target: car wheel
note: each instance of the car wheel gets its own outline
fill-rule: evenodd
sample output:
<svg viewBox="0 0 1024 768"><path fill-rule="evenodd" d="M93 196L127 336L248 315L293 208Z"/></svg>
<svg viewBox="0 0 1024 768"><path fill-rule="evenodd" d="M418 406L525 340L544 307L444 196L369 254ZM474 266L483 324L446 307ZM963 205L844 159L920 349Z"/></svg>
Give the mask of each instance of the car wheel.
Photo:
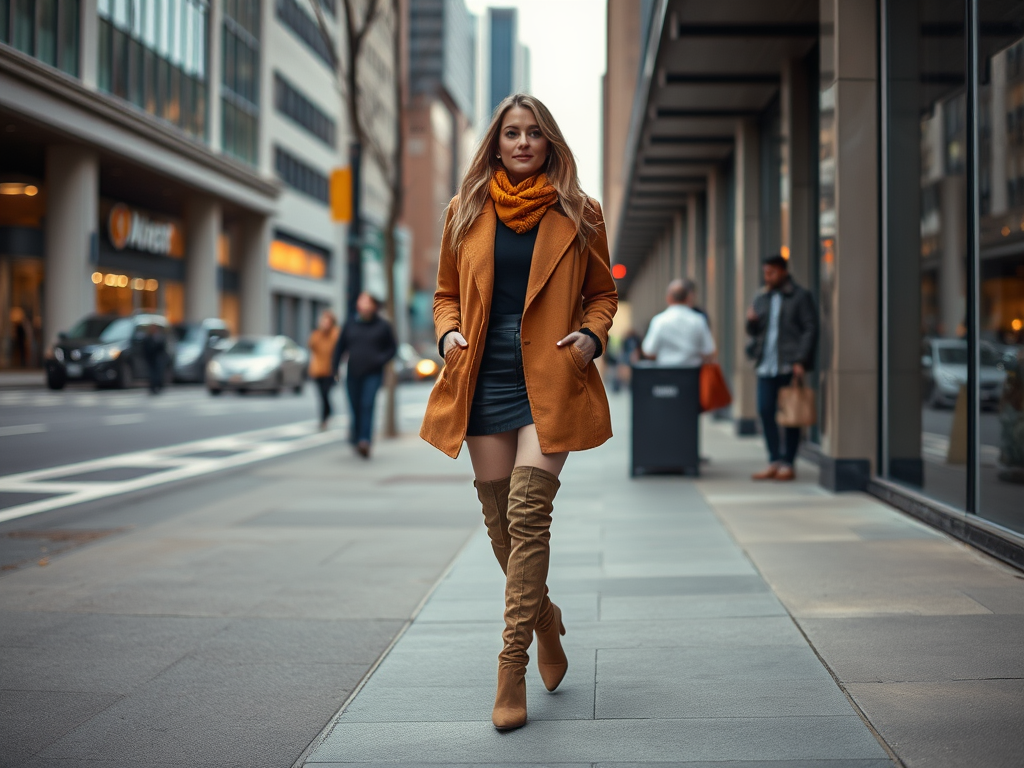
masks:
<svg viewBox="0 0 1024 768"><path fill-rule="evenodd" d="M275 385L269 391L269 395L276 396L280 395L283 385L283 373L279 373L276 379Z"/></svg>
<svg viewBox="0 0 1024 768"><path fill-rule="evenodd" d="M132 384L132 376L130 368L126 362L120 362L116 369L117 374L112 385L118 389L126 389Z"/></svg>
<svg viewBox="0 0 1024 768"><path fill-rule="evenodd" d="M293 387L293 393L296 395L301 395L303 391L304 387L304 382L300 381L298 384Z"/></svg>
<svg viewBox="0 0 1024 768"><path fill-rule="evenodd" d="M214 396L218 396L222 394L222 390L218 388L208 388L208 391L210 395Z"/></svg>
<svg viewBox="0 0 1024 768"><path fill-rule="evenodd" d="M47 372L47 387L52 390L62 390L66 384L66 377L60 374Z"/></svg>

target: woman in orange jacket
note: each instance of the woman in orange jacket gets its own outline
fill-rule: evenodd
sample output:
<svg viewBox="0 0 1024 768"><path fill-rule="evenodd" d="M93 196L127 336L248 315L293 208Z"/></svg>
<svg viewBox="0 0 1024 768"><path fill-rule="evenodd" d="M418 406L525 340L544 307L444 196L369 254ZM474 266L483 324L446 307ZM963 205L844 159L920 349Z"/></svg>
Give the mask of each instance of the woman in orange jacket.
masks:
<svg viewBox="0 0 1024 768"><path fill-rule="evenodd" d="M536 632L538 668L547 690L555 690L567 671L567 661L558 638L565 632L559 609L547 596L550 525L558 478L569 452L597 447L612 435L604 386L592 360L604 350L617 304L601 207L580 189L575 160L549 110L535 98L518 93L502 101L448 211L443 233L434 306L435 328L445 365L432 391L420 436L454 458L467 443L487 529L497 559L506 574L505 625L492 721L499 730L521 727L527 720L525 678L529 647Z"/></svg>
<svg viewBox="0 0 1024 768"><path fill-rule="evenodd" d="M335 382L336 371L332 363L332 357L340 332L335 315L329 310L324 310L320 316L317 328L312 331L308 341L309 357L308 376L316 382L320 396L320 429L325 430L332 411L330 400L330 391Z"/></svg>

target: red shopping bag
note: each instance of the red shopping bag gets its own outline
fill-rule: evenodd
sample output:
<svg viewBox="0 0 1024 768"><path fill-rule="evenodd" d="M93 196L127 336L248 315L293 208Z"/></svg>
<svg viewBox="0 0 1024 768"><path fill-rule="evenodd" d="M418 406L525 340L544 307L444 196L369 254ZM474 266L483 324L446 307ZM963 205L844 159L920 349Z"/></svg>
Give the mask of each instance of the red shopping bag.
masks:
<svg viewBox="0 0 1024 768"><path fill-rule="evenodd" d="M707 363L701 366L699 383L700 391L700 402L702 411L712 411L729 406L732 401L731 394L720 367L717 363Z"/></svg>

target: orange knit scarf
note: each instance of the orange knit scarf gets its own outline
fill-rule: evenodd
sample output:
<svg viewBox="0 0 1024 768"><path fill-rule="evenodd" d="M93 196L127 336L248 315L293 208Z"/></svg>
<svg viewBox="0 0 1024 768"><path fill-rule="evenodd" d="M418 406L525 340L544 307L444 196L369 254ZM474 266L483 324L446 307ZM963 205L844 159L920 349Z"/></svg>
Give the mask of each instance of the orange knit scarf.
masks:
<svg viewBox="0 0 1024 768"><path fill-rule="evenodd" d="M558 196L554 187L548 183L546 175L542 173L513 186L504 169L499 169L494 172L490 184L490 195L494 202L497 215L506 225L518 234L526 232L537 226L547 209L557 201Z"/></svg>

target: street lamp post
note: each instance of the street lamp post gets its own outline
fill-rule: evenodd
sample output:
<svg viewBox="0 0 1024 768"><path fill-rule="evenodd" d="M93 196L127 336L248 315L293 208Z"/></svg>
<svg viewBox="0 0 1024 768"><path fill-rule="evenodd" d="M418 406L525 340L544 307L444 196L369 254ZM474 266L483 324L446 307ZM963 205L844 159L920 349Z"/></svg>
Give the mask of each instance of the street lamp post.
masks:
<svg viewBox="0 0 1024 768"><path fill-rule="evenodd" d="M361 165L362 145L356 140L349 145L349 158L351 173L351 217L348 230L346 295L347 316L353 316L357 299L362 290L362 264L363 232L361 212Z"/></svg>

